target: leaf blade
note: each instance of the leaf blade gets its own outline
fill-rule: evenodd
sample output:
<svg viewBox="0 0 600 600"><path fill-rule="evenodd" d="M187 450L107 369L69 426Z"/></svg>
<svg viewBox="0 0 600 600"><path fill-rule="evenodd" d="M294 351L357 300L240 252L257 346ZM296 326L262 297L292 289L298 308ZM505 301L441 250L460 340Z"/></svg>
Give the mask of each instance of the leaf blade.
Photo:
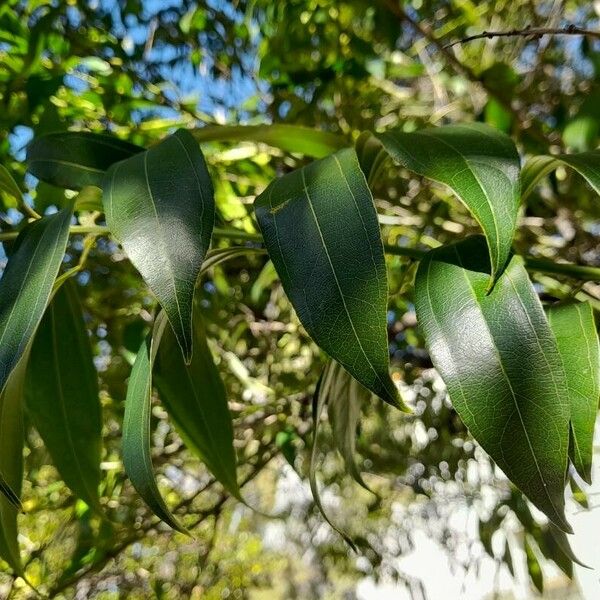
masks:
<svg viewBox="0 0 600 600"><path fill-rule="evenodd" d="M356 379L378 396L392 405L402 407L397 390L390 377L386 314L387 308L387 277L381 239L373 200L353 149L346 149L274 181L255 201L255 212L270 256L281 279L285 291L307 332L323 350L345 367ZM341 214L344 227L339 227ZM318 280L319 286L310 284Z"/></svg>
<svg viewBox="0 0 600 600"><path fill-rule="evenodd" d="M209 247L214 223L215 205L212 185L202 153L190 133L185 130L180 130L145 152L134 156L111 167L105 177L103 198L108 226L163 307L188 362L192 353L192 323L193 291L205 256Z"/></svg>
<svg viewBox="0 0 600 600"><path fill-rule="evenodd" d="M519 171L520 167L519 155L512 141L505 135L483 124L471 123L432 128L410 133L399 131L386 132L376 135L393 159L412 171L427 178L447 185L470 211L485 233L488 242L493 282L497 279L508 259L516 226L520 197Z"/></svg>
<svg viewBox="0 0 600 600"><path fill-rule="evenodd" d="M564 515L564 493L568 446L569 408L565 400L567 393L566 377L554 338L536 294L518 257L514 257L490 294L486 294L486 283L490 269L483 238L475 237L429 252L417 271L415 298L418 321L434 364L446 384L454 406L473 436L513 482L562 530L572 531Z"/></svg>

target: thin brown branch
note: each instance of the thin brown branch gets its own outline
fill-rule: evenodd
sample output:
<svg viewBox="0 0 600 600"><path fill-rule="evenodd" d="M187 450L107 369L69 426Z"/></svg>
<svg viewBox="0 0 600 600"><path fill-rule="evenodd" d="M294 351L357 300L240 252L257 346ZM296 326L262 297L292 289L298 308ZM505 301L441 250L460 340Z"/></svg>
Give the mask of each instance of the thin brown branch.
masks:
<svg viewBox="0 0 600 600"><path fill-rule="evenodd" d="M456 45L470 42L475 40L484 39L489 39L503 37L527 37L533 39L538 39L546 35L578 35L592 37L600 40L600 31L596 31L584 29L571 24L562 28L554 28L550 27L544 28L534 28L514 29L506 31L483 31L482 33L469 36L444 45L443 48L448 49Z"/></svg>

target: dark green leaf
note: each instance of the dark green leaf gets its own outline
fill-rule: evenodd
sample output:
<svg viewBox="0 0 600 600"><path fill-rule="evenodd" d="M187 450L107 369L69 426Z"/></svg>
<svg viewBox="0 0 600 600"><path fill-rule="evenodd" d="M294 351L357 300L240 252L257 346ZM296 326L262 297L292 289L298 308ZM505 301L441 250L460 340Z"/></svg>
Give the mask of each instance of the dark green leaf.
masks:
<svg viewBox="0 0 600 600"><path fill-rule="evenodd" d="M536 294L519 257L513 257L491 292L486 296L490 268L484 239L477 236L460 243L431 251L420 264L416 278L415 299L418 321L434 364L445 382L454 406L474 437L516 485L557 525L569 533L571 529L564 516L564 492L567 463L570 413L566 377L555 339Z"/></svg>
<svg viewBox="0 0 600 600"><path fill-rule="evenodd" d="M256 214L268 251L280 277L286 292L306 330L320 347L349 371L351 375L379 397L395 406L402 406L398 393L390 377L386 319L387 301L387 279L382 243L372 197L353 149L345 149L276 180L255 200Z"/></svg>
<svg viewBox="0 0 600 600"><path fill-rule="evenodd" d="M523 167L522 176L522 199L524 200L530 194L541 179L561 165L568 166L572 168L580 174L589 184L597 194L600 194L600 149L587 152L583 152L578 154L563 154L555 157L542 155L530 158Z"/></svg>
<svg viewBox="0 0 600 600"><path fill-rule="evenodd" d="M180 130L156 146L111 167L105 178L103 198L108 226L117 239L121 242L130 259L157 297L164 309L188 363L192 354L192 312L194 287L210 243L215 213L213 189L204 159L198 145L189 132Z"/></svg>
<svg viewBox="0 0 600 600"><path fill-rule="evenodd" d="M488 241L493 280L497 279L508 259L516 226L519 203L519 180L520 158L513 143L506 135L482 124L473 123L432 128L412 133L400 131L389 131L378 136L381 141L394 160L418 174L449 186L470 211L483 229Z"/></svg>
<svg viewBox="0 0 600 600"><path fill-rule="evenodd" d="M591 470L592 466L594 429L600 396L600 355L598 338L592 306L588 303L573 303L571 304L551 306L547 311L548 320L556 338L567 378L571 415L571 429L572 435L571 458L576 469L584 480L591 484Z"/></svg>
<svg viewBox="0 0 600 600"><path fill-rule="evenodd" d="M246 141L266 144L288 152L294 152L317 158L321 158L345 146L347 141L342 137L328 132L295 125L280 124L272 125L240 126L208 126L193 130L193 135L198 142L219 141Z"/></svg>
<svg viewBox="0 0 600 600"><path fill-rule="evenodd" d="M43 135L33 140L27 148L27 161L28 169L34 176L43 181L59 187L78 190L88 185L101 186L105 172L111 165L143 151L143 148L109 135L69 131Z"/></svg>
<svg viewBox="0 0 600 600"><path fill-rule="evenodd" d="M186 364L171 328L166 329L157 354L155 380L163 404L189 448L198 454L213 474L235 498L241 499L236 476L236 458L233 442L233 431L231 417L228 407L225 388L207 343L205 330L198 310L194 318L194 353L190 365Z"/></svg>
<svg viewBox="0 0 600 600"><path fill-rule="evenodd" d="M72 206L57 213L34 222L26 226L16 241L14 250L9 259L0 283L0 390L4 387L6 380L33 336L46 308L66 247L72 210Z"/></svg>
<svg viewBox="0 0 600 600"><path fill-rule="evenodd" d="M165 315L162 311L157 317L152 334L141 345L132 369L128 385L123 426L123 461L126 473L136 490L156 515L174 529L183 533L188 532L173 516L162 498L153 473L151 454L151 437L150 433L151 413L152 369L158 345L164 332L169 326Z"/></svg>
<svg viewBox="0 0 600 600"><path fill-rule="evenodd" d="M26 407L33 424L39 432L54 463L67 485L92 508L99 510L98 487L100 479L101 430L102 426L97 377L88 334L83 319L82 308L74 285L68 280L55 294L40 324L31 349L26 390Z"/></svg>

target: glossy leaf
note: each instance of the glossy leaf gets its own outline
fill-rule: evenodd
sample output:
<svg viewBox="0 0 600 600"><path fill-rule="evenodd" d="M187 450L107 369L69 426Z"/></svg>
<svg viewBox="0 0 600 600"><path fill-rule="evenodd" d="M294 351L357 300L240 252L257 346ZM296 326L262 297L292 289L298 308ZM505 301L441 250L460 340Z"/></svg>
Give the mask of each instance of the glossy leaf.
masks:
<svg viewBox="0 0 600 600"><path fill-rule="evenodd" d="M33 424L40 434L54 463L67 485L90 506L99 511L98 487L100 482L101 429L102 425L97 376L88 334L83 319L82 308L74 285L69 280L55 294L40 324L31 349L26 390L26 408Z"/></svg>
<svg viewBox="0 0 600 600"><path fill-rule="evenodd" d="M164 332L169 326L165 315L162 311L156 320L152 335L143 342L136 357L129 380L126 399L123 426L123 461L126 472L132 484L154 514L174 529L183 533L188 532L173 516L160 494L153 472L151 453L151 408L152 370L158 345Z"/></svg>
<svg viewBox="0 0 600 600"><path fill-rule="evenodd" d="M28 348L12 372L0 396L0 470L3 480L16 498L20 497L23 475L23 450L24 440L23 417L23 400L25 375L28 358ZM19 509L13 500L9 500L3 493L0 497L0 556L8 563L15 573L22 575L23 571L18 541L17 517Z"/></svg>
<svg viewBox="0 0 600 600"><path fill-rule="evenodd" d="M263 143L288 152L293 152L316 158L321 158L346 146L346 141L342 136L319 130L296 125L282 124L275 124L271 125L237 126L207 126L191 131L198 142L219 141L243 141Z"/></svg>
<svg viewBox="0 0 600 600"><path fill-rule="evenodd" d="M163 307L188 362L192 354L192 301L195 284L209 246L214 222L215 208L212 184L201 151L189 132L180 130L149 150L112 166L105 178L103 198L108 226Z"/></svg>
<svg viewBox="0 0 600 600"><path fill-rule="evenodd" d="M508 259L516 226L520 197L519 173L520 163L518 152L509 137L483 124L471 123L433 128L410 133L394 130L378 135L385 148L395 161L418 174L448 186L466 206L480 225L486 235L494 280L499 276Z"/></svg>
<svg viewBox="0 0 600 600"><path fill-rule="evenodd" d="M228 407L225 388L208 346L204 327L200 315L196 314L194 321L194 352L191 364L186 365L184 359L171 328L166 328L157 354L155 378L161 401L188 447L202 459L213 474L234 497L241 499L236 476L236 458L233 442L233 432L231 416Z"/></svg>
<svg viewBox="0 0 600 600"><path fill-rule="evenodd" d="M484 238L477 236L460 243L430 251L420 265L416 276L415 299L418 321L434 364L447 386L453 405L476 440L521 491L559 527L569 533L571 529L564 516L564 492L568 450L570 412L566 377L555 339L520 257L513 257L491 292L486 294L490 270Z"/></svg>
<svg viewBox="0 0 600 600"><path fill-rule="evenodd" d="M113 164L143 151L143 148L109 135L81 132L68 131L47 134L34 139L27 148L27 162L28 170L41 181L60 187L77 190L89 185L101 186L105 172Z"/></svg>
<svg viewBox="0 0 600 600"><path fill-rule="evenodd" d="M529 159L523 167L522 178L522 199L525 200L533 190L540 180L558 167L562 165L570 167L580 174L599 195L600 193L600 149L576 154L562 154L554 157L545 155L535 156Z"/></svg>
<svg viewBox="0 0 600 600"><path fill-rule="evenodd" d="M68 207L53 215L45 217L26 226L17 239L12 253L0 281L0 390L3 388L11 371L15 366L33 336L46 308L52 288L65 252L72 212L72 207Z"/></svg>
<svg viewBox="0 0 600 600"><path fill-rule="evenodd" d="M571 415L571 429L572 435L571 458L576 469L584 480L591 484L591 470L592 466L594 429L600 396L600 357L598 336L592 306L586 302L552 306L547 310L548 320L556 338L567 378Z"/></svg>
<svg viewBox="0 0 600 600"><path fill-rule="evenodd" d="M386 313L387 309L387 280L382 243L372 197L353 149L346 149L273 181L255 201L255 210L268 252L281 279L285 291L307 332L324 351L341 364L363 385L385 401L396 406L403 406L389 374Z"/></svg>

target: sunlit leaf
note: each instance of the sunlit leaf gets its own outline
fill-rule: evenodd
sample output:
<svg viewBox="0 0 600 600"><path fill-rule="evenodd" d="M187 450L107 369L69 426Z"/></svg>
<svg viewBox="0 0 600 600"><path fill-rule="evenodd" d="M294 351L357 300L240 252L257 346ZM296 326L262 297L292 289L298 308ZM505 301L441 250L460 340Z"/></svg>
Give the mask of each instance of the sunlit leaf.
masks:
<svg viewBox="0 0 600 600"><path fill-rule="evenodd" d="M23 202L22 192L14 179L8 170L2 165L0 165L0 190L8 194L9 198L4 197L2 204L4 208L16 207L18 203Z"/></svg>
<svg viewBox="0 0 600 600"><path fill-rule="evenodd" d="M67 485L90 506L99 511L98 487L100 480L101 429L102 425L97 378L88 334L83 319L82 308L73 283L68 280L56 293L47 309L38 329L31 349L26 390L26 408L33 424L39 432L54 463Z"/></svg>
<svg viewBox="0 0 600 600"><path fill-rule="evenodd" d="M143 151L145 149L112 136L85 132L68 131L47 134L34 139L27 148L27 162L28 170L39 179L47 183L60 187L77 190L89 185L101 187L105 171L113 164Z"/></svg>
<svg viewBox="0 0 600 600"><path fill-rule="evenodd" d="M215 209L212 185L202 153L190 133L184 130L180 130L149 150L112 166L104 179L103 198L108 226L163 307L188 362L192 354L192 301L195 284L210 243L214 221Z"/></svg>
<svg viewBox="0 0 600 600"><path fill-rule="evenodd" d="M418 174L448 186L468 208L482 228L487 238L493 278L497 279L508 259L516 226L520 197L519 173L520 161L515 145L508 136L483 124L472 123L432 128L410 133L398 130L390 131L377 135L394 160Z"/></svg>
<svg viewBox="0 0 600 600"><path fill-rule="evenodd" d="M390 377L387 338L387 279L382 243L372 197L353 149L345 149L329 157L313 163L274 181L255 201L256 214L270 256L281 279L285 291L306 330L321 348L347 369L349 373L375 394L392 405L402 406L397 390Z"/></svg>
<svg viewBox="0 0 600 600"><path fill-rule="evenodd" d="M477 236L460 243L431 251L421 263L416 276L415 299L418 321L434 364L447 386L453 405L474 437L516 485L558 526L569 533L571 529L564 516L564 492L568 450L570 412L566 377L555 339L536 294L519 257L513 257L491 292L486 293L490 270L484 239Z"/></svg>

